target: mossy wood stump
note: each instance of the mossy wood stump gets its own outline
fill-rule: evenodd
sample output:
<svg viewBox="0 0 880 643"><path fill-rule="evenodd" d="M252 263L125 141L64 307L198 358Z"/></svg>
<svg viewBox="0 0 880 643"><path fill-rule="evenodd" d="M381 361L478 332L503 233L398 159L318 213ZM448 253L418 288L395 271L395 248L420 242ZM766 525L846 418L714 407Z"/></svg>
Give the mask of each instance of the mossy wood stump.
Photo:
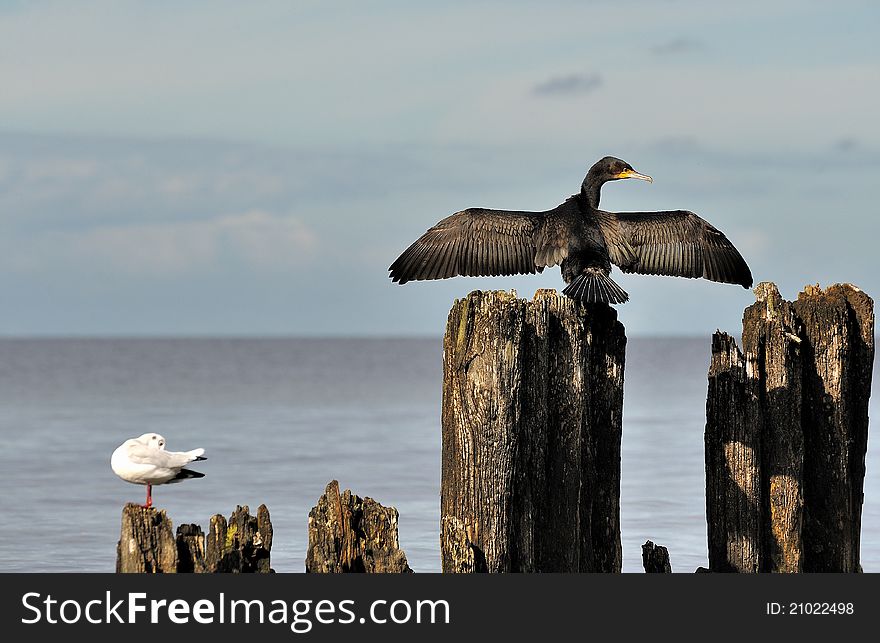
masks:
<svg viewBox="0 0 880 643"><path fill-rule="evenodd" d="M868 426L868 410L874 353L873 300L855 286L807 287L794 302L783 301L775 285L764 282L756 287L757 302L744 311L742 353L731 336L718 331L713 335L705 435L709 569L716 572L860 572L859 549Z"/></svg>
<svg viewBox="0 0 880 643"><path fill-rule="evenodd" d="M248 505L236 507L228 521L220 514L214 515L211 519L205 547L205 564L207 571L218 573L271 573L270 558L273 535L273 530L268 510L265 505L260 505L256 516L250 516Z"/></svg>
<svg viewBox="0 0 880 643"><path fill-rule="evenodd" d="M398 534L398 511L393 507L385 507L371 498L362 498L347 490L340 494L339 481L333 480L327 486L324 493L309 513L308 524L309 543L306 561L306 571L310 573L411 573L405 554L399 547Z"/></svg>
<svg viewBox="0 0 880 643"><path fill-rule="evenodd" d="M270 553L272 542L272 528L268 508L261 504L256 517L250 515L247 506L237 507L228 521L219 514L212 517L207 539L200 526L193 524L180 525L175 538L171 521L164 511L129 503L123 508L121 533L117 548L116 572L122 573L270 573Z"/></svg>
<svg viewBox="0 0 880 643"><path fill-rule="evenodd" d="M624 364L626 337L614 310L606 305L583 306L551 290L540 290L531 301L516 298L516 293L476 291L452 305L445 336L442 423L441 554L443 572L619 572L622 566L619 518L620 452Z"/></svg>

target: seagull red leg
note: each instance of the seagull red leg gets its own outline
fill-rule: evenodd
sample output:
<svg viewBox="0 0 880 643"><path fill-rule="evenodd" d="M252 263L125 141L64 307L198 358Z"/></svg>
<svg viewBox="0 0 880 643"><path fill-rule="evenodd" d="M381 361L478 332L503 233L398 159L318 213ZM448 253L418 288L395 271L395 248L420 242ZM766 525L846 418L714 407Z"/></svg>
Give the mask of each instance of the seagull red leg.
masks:
<svg viewBox="0 0 880 643"><path fill-rule="evenodd" d="M145 507L149 509L152 505L151 490L151 484L147 483L147 495Z"/></svg>

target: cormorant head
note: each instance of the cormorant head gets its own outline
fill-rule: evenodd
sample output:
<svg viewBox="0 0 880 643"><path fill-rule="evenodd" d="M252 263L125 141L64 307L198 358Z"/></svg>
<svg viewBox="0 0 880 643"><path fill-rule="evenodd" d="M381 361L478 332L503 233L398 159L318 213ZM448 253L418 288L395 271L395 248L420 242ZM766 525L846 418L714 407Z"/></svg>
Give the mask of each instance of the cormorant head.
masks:
<svg viewBox="0 0 880 643"><path fill-rule="evenodd" d="M645 180L653 183L653 179L649 176L635 171L630 164L618 158L610 156L606 156L594 164L590 169L584 182L585 184L600 185L608 181L631 178Z"/></svg>
<svg viewBox="0 0 880 643"><path fill-rule="evenodd" d="M653 182L651 177L637 172L626 162L616 157L606 156L594 164L588 172L582 184L581 193L592 208L599 208L599 203L601 186L608 181L630 178L634 178Z"/></svg>

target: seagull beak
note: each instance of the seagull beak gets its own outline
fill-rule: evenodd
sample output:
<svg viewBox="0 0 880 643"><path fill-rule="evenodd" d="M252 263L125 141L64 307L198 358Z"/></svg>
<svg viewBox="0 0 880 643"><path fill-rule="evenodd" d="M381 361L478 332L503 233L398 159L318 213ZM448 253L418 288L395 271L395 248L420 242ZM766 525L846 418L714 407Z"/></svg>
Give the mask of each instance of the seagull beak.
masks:
<svg viewBox="0 0 880 643"><path fill-rule="evenodd" d="M614 178L621 179L630 179L628 178L644 180L650 183L653 183L653 178L647 175L642 174L633 170L625 170L618 175Z"/></svg>

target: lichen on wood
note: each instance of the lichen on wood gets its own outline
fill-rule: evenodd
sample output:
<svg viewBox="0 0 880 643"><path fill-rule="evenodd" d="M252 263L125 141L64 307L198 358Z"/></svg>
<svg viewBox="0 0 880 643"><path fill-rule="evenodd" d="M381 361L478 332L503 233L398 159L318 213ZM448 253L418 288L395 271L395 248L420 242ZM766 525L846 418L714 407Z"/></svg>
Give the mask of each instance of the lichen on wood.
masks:
<svg viewBox="0 0 880 643"><path fill-rule="evenodd" d="M228 520L219 513L210 518L210 526L205 548L205 565L207 571L217 573L272 573L270 564L273 530L268 510L265 505L261 503L256 516L250 516L248 506L237 506Z"/></svg>
<svg viewBox="0 0 880 643"><path fill-rule="evenodd" d="M220 515L213 516L207 539L199 524L185 524L180 526L175 537L170 519L164 511L129 503L123 508L121 533L117 548L116 571L120 573L211 573L215 572L250 573L270 573L270 552L272 544L272 527L267 507L261 504L256 517L250 516L247 506L237 507L228 521Z"/></svg>

